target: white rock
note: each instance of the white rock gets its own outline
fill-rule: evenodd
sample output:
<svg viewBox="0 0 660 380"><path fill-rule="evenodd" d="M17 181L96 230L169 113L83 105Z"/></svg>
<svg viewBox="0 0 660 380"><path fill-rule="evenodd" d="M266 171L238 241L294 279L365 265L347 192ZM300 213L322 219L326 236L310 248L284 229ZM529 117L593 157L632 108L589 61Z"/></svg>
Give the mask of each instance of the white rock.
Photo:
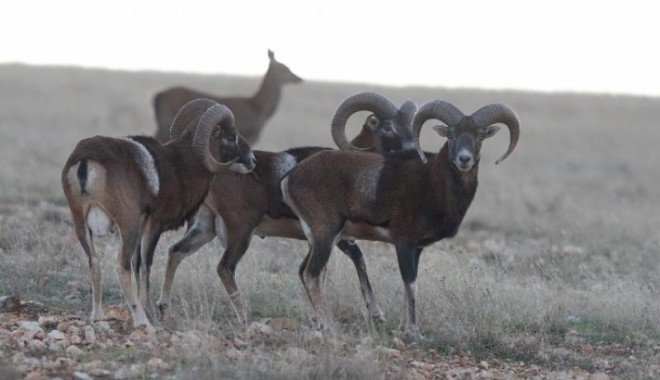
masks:
<svg viewBox="0 0 660 380"><path fill-rule="evenodd" d="M94 329L90 326L85 326L83 329L86 343L93 344L96 342L96 335Z"/></svg>
<svg viewBox="0 0 660 380"><path fill-rule="evenodd" d="M83 372L74 372L73 377L74 375L74 379L79 380L92 380L92 377L89 375Z"/></svg>
<svg viewBox="0 0 660 380"><path fill-rule="evenodd" d="M40 325L39 322L33 321L23 321L19 323L19 329L26 331L43 331L43 330Z"/></svg>
<svg viewBox="0 0 660 380"><path fill-rule="evenodd" d="M52 331L47 334L47 335L50 339L57 340L64 340L66 337L64 333L58 330L52 330Z"/></svg>

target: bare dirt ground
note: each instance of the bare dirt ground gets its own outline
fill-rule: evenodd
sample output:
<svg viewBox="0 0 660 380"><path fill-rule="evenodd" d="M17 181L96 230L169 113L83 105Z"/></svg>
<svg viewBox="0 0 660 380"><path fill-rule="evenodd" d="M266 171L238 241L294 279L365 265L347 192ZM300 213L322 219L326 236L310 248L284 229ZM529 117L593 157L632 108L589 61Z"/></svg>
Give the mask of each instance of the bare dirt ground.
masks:
<svg viewBox="0 0 660 380"><path fill-rule="evenodd" d="M467 112L487 103L504 101L517 110L523 123L519 148L499 167L491 164L507 145L505 132L484 146L478 194L457 237L431 246L422 257L419 282L420 324L425 341L408 346L392 334L399 326L403 294L393 249L386 244L362 242L376 295L388 321L382 324L368 323L352 265L338 253L332 255L326 287L328 300L343 330L340 337L328 337L316 330L311 311L296 273L307 244L283 239L255 239L237 271L238 283L249 302L252 316L248 325L238 324L214 269L221 249L213 242L183 263L175 281L173 315L153 335L130 326L114 271L118 238L112 237L96 242L102 256L104 303L108 309L108 320L92 323L87 318L92 305L86 263L73 231L59 183L59 173L67 155L79 139L96 134L116 136L155 130L148 96L167 85L184 83L218 92L248 94L258 85L258 79L149 73L124 73L68 68L37 68L9 65L0 68L0 243L0 378L191 378L320 378L555 379L660 378L660 278L657 265L660 243L657 233L660 177L657 173L660 107L659 99L600 95L544 94L422 88L387 88L310 82L285 90L285 100L255 149L281 149L302 145L331 145L327 124L339 101L357 91L376 90L399 102L408 97L420 102L441 97ZM159 243L151 289L159 289L168 248L183 231L167 234ZM421 136L426 150L437 150L442 142L426 130Z"/></svg>

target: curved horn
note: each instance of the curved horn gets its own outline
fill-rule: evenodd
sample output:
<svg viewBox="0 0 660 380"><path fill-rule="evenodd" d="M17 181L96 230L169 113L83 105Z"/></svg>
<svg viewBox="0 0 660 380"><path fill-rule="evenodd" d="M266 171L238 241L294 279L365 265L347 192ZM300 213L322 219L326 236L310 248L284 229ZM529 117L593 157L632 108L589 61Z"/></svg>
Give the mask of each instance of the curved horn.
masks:
<svg viewBox="0 0 660 380"><path fill-rule="evenodd" d="M350 116L359 111L368 111L372 112L382 120L390 119L396 116L398 109L394 103L388 98L380 94L373 92L362 92L349 97L343 101L337 109L333 117L331 125L331 135L336 145L342 150L365 150L365 148L361 148L351 144L346 136L345 130L346 124Z"/></svg>
<svg viewBox="0 0 660 380"><path fill-rule="evenodd" d="M418 109L418 105L414 101L410 100L406 100L401 106L398 111L397 117L397 121L399 125L405 126L409 128L411 127L413 119Z"/></svg>
<svg viewBox="0 0 660 380"><path fill-rule="evenodd" d="M425 122L431 119L437 119L448 126L452 126L456 125L464 118L464 114L455 106L447 102L439 100L432 100L422 105L414 116L412 129L413 131L413 137L419 154L425 163L426 162L419 143L419 136L421 132L421 129Z"/></svg>
<svg viewBox="0 0 660 380"><path fill-rule="evenodd" d="M174 118L170 128L170 140L173 140L179 137L189 126L196 125L195 121L199 120L203 112L214 105L219 103L209 99L198 98L190 101L181 107Z"/></svg>
<svg viewBox="0 0 660 380"><path fill-rule="evenodd" d="M498 164L506 158L514 149L518 141L520 133L520 121L515 111L510 107L503 104L497 103L488 105L487 105L479 109L471 115L473 121L478 128L485 128L493 124L500 123L504 124L509 128L510 140L508 150L494 163Z"/></svg>
<svg viewBox="0 0 660 380"><path fill-rule="evenodd" d="M222 163L216 160L212 155L210 149L210 141L211 135L215 127L226 128L226 127L233 128L234 118L233 113L225 106L217 103L203 113L196 128L192 145L193 152L198 155L203 162L205 167L211 172L215 173L224 167L232 164L236 160L226 163Z"/></svg>

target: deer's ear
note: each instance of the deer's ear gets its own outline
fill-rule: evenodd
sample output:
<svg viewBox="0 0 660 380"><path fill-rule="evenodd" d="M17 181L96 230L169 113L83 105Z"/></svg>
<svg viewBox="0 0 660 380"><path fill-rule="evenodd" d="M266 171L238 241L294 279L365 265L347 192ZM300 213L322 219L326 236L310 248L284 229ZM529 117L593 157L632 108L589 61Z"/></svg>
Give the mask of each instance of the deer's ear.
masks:
<svg viewBox="0 0 660 380"><path fill-rule="evenodd" d="M268 57L270 60L274 60L275 58L274 53L273 51L269 49L268 52Z"/></svg>

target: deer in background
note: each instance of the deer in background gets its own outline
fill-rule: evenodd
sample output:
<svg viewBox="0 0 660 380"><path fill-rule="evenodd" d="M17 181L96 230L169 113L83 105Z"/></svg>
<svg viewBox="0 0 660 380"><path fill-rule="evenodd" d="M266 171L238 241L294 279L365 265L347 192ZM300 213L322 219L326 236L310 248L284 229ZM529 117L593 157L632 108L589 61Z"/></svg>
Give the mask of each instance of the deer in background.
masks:
<svg viewBox="0 0 660 380"><path fill-rule="evenodd" d="M158 126L154 137L162 143L170 141L169 128L178 110L185 104L193 99L202 98L210 99L226 106L231 110L235 118L235 127L248 143L252 145L257 141L266 122L273 116L280 102L282 89L285 84L302 82L302 79L295 74L285 65L276 60L273 51L269 50L268 55L270 62L259 89L252 97L222 97L183 87L173 87L157 93L154 97L154 105L155 115Z"/></svg>

